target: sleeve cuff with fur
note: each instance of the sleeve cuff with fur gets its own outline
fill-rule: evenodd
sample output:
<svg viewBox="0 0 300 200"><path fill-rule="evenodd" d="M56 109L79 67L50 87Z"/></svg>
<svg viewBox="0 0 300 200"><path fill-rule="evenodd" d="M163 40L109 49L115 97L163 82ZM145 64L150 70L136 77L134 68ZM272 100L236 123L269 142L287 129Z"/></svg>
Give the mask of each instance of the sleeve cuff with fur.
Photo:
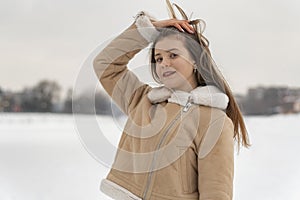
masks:
<svg viewBox="0 0 300 200"><path fill-rule="evenodd" d="M136 25L139 32L148 42L153 42L157 36L158 36L159 32L153 25L151 21L151 20L155 20L143 11L142 11L138 13L135 18L135 25Z"/></svg>

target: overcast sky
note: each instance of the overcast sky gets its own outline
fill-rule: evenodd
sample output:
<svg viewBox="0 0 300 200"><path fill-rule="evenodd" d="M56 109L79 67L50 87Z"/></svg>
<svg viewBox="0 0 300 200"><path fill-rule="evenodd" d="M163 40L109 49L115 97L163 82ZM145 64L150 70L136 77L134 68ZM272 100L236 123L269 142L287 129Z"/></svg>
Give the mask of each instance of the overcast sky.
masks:
<svg viewBox="0 0 300 200"><path fill-rule="evenodd" d="M111 0L107 1L95 0L0 0L0 70L0 87L16 91L26 87L35 85L38 81L43 79L56 80L65 90L72 87L82 64L89 55L98 45L116 35L132 23L134 15L141 10L146 10L158 19L167 19L168 15L165 0ZM300 11L300 0L228 0L224 1L216 0L201 1L197 0L181 1L177 0L172 1L180 5L189 16L193 11L193 18L201 18L206 21L207 25L204 35L210 40L210 48L216 62L235 93L245 93L249 87L274 85L296 87L300 86Z"/></svg>

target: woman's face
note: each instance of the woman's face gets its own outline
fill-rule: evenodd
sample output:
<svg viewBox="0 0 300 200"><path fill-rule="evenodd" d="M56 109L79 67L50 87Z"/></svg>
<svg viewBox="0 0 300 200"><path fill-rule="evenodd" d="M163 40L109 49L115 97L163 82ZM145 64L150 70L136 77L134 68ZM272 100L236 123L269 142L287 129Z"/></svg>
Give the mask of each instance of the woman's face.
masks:
<svg viewBox="0 0 300 200"><path fill-rule="evenodd" d="M172 36L166 37L160 40L156 43L154 52L154 56L156 63L156 72L160 80L166 87L178 90L186 91L190 91L196 87L197 87L197 83L195 74L193 73L194 65L194 61L192 60L188 51L185 47L183 42L183 38L178 38L180 37Z"/></svg>

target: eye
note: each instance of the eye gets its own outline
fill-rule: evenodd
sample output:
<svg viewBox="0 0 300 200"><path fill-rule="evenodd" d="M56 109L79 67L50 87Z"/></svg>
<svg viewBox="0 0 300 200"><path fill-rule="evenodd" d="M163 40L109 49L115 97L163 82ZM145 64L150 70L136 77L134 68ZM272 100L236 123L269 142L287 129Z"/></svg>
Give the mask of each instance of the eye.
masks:
<svg viewBox="0 0 300 200"><path fill-rule="evenodd" d="M178 55L174 53L170 53L170 58L176 58Z"/></svg>
<svg viewBox="0 0 300 200"><path fill-rule="evenodd" d="M163 59L160 57L159 57L155 59L156 63L161 63Z"/></svg>

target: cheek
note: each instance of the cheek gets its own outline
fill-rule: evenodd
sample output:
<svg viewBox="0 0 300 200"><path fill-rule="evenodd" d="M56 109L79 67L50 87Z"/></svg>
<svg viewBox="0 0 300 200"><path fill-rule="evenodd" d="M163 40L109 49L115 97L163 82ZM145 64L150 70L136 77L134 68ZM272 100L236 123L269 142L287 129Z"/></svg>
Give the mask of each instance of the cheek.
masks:
<svg viewBox="0 0 300 200"><path fill-rule="evenodd" d="M156 65L155 69L156 73L158 76L159 77L161 77L161 67L157 65Z"/></svg>
<svg viewBox="0 0 300 200"><path fill-rule="evenodd" d="M185 72L186 70L186 74L190 75L193 74L194 68L191 64L190 66L187 66Z"/></svg>
<svg viewBox="0 0 300 200"><path fill-rule="evenodd" d="M186 69L185 73L185 77L187 77L187 78L193 75L194 74L193 69L193 67L190 67Z"/></svg>
<svg viewBox="0 0 300 200"><path fill-rule="evenodd" d="M176 70L177 71L184 74L189 73L191 70L192 72L193 67L188 61L184 60L181 60L177 62L175 66L174 64L174 67Z"/></svg>

